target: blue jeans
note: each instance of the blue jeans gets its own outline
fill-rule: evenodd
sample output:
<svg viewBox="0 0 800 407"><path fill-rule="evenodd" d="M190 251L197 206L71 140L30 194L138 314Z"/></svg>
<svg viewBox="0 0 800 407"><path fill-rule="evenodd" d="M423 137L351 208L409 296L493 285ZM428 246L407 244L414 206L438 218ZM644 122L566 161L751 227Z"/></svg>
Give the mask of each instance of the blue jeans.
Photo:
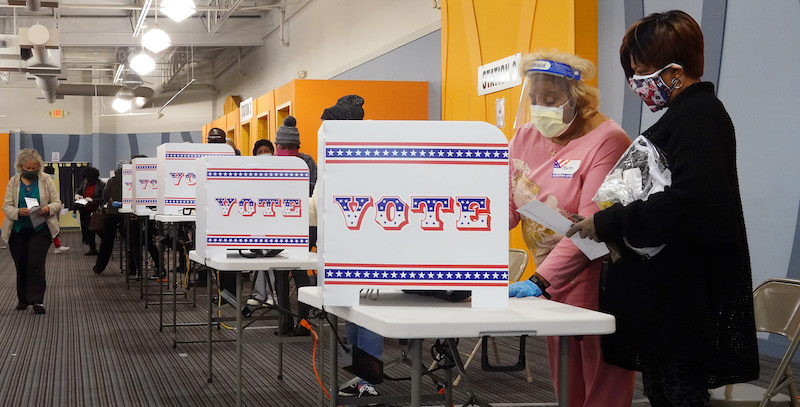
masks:
<svg viewBox="0 0 800 407"><path fill-rule="evenodd" d="M383 347L383 337L365 328L350 322L346 322L345 327L345 331L348 344L356 346L374 357L379 359L382 357ZM357 384L359 386L369 383L361 379Z"/></svg>

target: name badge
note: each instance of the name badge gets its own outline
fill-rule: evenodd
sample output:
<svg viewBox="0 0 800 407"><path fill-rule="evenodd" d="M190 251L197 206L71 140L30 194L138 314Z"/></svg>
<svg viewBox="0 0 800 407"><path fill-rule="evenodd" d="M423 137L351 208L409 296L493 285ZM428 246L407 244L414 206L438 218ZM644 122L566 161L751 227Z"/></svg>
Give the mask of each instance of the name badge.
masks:
<svg viewBox="0 0 800 407"><path fill-rule="evenodd" d="M558 160L554 160L554 165L553 170L552 177L557 178L572 178L575 172L579 169L581 160L560 159Z"/></svg>

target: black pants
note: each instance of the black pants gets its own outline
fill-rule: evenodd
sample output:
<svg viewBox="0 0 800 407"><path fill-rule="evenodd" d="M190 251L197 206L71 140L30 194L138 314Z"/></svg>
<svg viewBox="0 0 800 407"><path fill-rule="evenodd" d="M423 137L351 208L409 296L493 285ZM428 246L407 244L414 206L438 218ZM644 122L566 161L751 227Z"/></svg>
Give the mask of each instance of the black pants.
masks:
<svg viewBox="0 0 800 407"><path fill-rule="evenodd" d="M82 243L89 245L90 251L96 251L96 245L95 232L91 231L89 227L92 212L84 210L80 210L80 223L82 235Z"/></svg>
<svg viewBox="0 0 800 407"><path fill-rule="evenodd" d="M644 393L650 401L652 407L709 407L709 395L707 387L699 378L691 376L699 370L692 368L689 364L674 361L654 360L644 360L642 364L642 374Z"/></svg>
<svg viewBox="0 0 800 407"><path fill-rule="evenodd" d="M15 264L17 276L17 291L18 301L23 304L39 304L43 303L46 286L45 271L45 264L47 252L52 241L49 229L46 225L39 231L32 229L23 229L18 232L12 232L9 241L10 251Z"/></svg>
<svg viewBox="0 0 800 407"><path fill-rule="evenodd" d="M105 270L112 256L113 249L118 227L122 220L121 215L107 214L106 217L106 222L101 240L98 256L93 271L96 273L101 273Z"/></svg>
<svg viewBox="0 0 800 407"><path fill-rule="evenodd" d="M142 224L143 222L147 224L148 230L148 234L147 249L150 255L154 259L159 259L159 253L154 243L154 229L151 223L144 219L132 218L130 224L130 237L129 248L128 265L129 275L137 274L141 275L142 267L142 248L140 236Z"/></svg>

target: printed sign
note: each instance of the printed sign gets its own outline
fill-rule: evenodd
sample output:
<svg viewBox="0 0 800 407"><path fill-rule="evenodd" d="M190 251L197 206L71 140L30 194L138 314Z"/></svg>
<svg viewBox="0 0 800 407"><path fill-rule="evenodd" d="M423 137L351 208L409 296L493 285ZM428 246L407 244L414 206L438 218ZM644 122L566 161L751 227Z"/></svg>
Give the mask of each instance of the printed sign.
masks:
<svg viewBox="0 0 800 407"><path fill-rule="evenodd" d="M325 121L319 131L319 171L325 184L318 183L318 222L322 236L318 244L326 305L357 306L359 289L369 288L472 290L472 306L483 308L507 308L508 260L508 148L506 136L495 127L483 122L347 121Z"/></svg>
<svg viewBox="0 0 800 407"><path fill-rule="evenodd" d="M199 158L213 156L234 156L233 150L226 144L201 144L179 143L166 143L157 147L158 172L157 177L159 184L157 199L157 213L165 215L183 214L183 208L196 208L195 200L197 179L195 161Z"/></svg>
<svg viewBox="0 0 800 407"><path fill-rule="evenodd" d="M514 55L480 66L478 70L478 95L484 95L513 87L522 84L522 79L519 74L518 69L521 59L521 52Z"/></svg>
<svg viewBox="0 0 800 407"><path fill-rule="evenodd" d="M240 115L240 124L244 124L252 119L253 115L253 98L251 97L241 102L239 107Z"/></svg>
<svg viewBox="0 0 800 407"><path fill-rule="evenodd" d="M244 250L255 249L271 250L280 249L288 256L296 258L307 257L309 241L308 210L309 168L303 160L297 157L206 157L196 160L197 186L196 250L198 254L206 258L224 258L228 249Z"/></svg>
<svg viewBox="0 0 800 407"><path fill-rule="evenodd" d="M132 162L132 200L134 212L140 213L144 211L153 211L157 203L157 196L158 182L156 178L157 174L157 158L135 158Z"/></svg>
<svg viewBox="0 0 800 407"><path fill-rule="evenodd" d="M133 189L132 168L132 164L123 164L122 169L122 209L131 209L132 205L132 193Z"/></svg>

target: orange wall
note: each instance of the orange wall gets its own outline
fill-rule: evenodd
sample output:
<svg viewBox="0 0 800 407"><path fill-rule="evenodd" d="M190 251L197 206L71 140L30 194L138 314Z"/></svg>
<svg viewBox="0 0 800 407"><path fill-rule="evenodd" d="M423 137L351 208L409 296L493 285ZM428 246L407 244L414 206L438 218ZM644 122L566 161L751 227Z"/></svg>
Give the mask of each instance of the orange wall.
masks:
<svg viewBox="0 0 800 407"><path fill-rule="evenodd" d="M10 136L6 133L2 133L0 136L0 163L11 163L8 165L0 165L0 180L4 180L6 181L10 179L9 167L13 162L10 156ZM4 213L0 210L0 224L4 218Z"/></svg>
<svg viewBox="0 0 800 407"><path fill-rule="evenodd" d="M479 66L519 53L526 53L542 49L556 49L577 54L597 63L597 0L501 0L495 1L465 0L443 0L442 5L442 114L443 120L479 120L495 124L495 107L497 99L504 98L505 110L505 127L501 128L510 140L513 136L513 125L521 91L521 86L481 96L477 94L477 74ZM526 249L518 227L510 232L511 247ZM523 277L527 278L533 272L532 261Z"/></svg>

